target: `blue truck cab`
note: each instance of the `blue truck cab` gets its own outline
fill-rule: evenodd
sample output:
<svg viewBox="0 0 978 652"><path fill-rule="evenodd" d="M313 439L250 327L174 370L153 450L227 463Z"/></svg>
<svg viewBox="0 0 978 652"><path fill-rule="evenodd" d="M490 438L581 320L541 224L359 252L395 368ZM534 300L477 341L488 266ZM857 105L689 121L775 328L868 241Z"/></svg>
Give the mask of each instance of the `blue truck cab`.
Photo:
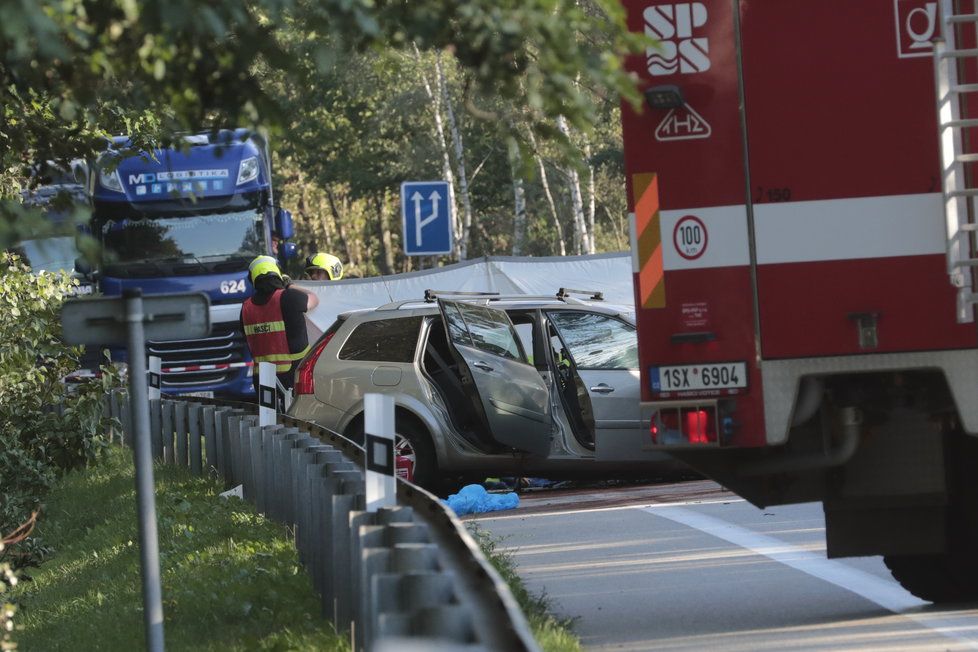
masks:
<svg viewBox="0 0 978 652"><path fill-rule="evenodd" d="M259 254L278 254L282 260L293 255L291 214L275 205L271 181L271 165L267 143L261 135L241 128L185 136L182 146L120 158L112 154L128 147L127 137L117 137L96 165L92 193L92 231L102 244L102 260L99 271L100 289L105 296L119 296L126 288L139 287L144 294L184 292L204 292L211 300L211 332L207 338L147 343L148 354L162 358L162 388L165 393L244 397L253 395L251 357L239 321L241 304L253 291L246 278L249 262Z"/></svg>

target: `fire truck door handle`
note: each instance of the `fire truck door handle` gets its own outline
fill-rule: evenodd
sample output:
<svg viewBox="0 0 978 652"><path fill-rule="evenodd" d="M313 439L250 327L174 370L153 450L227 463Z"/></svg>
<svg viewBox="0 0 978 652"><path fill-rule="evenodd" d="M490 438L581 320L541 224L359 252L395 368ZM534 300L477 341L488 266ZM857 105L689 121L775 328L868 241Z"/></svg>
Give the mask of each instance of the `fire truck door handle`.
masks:
<svg viewBox="0 0 978 652"><path fill-rule="evenodd" d="M615 391L614 388L604 383L601 383L596 386L590 387L590 391L601 394L607 394Z"/></svg>

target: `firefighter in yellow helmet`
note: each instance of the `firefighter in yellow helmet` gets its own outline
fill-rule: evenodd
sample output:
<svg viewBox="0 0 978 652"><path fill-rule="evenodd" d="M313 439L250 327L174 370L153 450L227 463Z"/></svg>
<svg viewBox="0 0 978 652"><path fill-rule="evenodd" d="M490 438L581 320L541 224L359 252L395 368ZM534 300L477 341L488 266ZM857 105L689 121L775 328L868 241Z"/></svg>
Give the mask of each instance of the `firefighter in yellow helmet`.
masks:
<svg viewBox="0 0 978 652"><path fill-rule="evenodd" d="M318 307L319 298L309 290L290 285L282 274L275 257L263 255L255 258L249 266L249 277L254 287L254 294L242 304L241 321L254 362L270 362L275 364L279 380L286 389L292 389L294 369L310 348L303 314ZM254 377L257 386L257 368Z"/></svg>
<svg viewBox="0 0 978 652"><path fill-rule="evenodd" d="M329 253L316 253L306 258L306 266L304 272L304 279L309 280L329 280L333 281L342 279L343 275L343 265L339 258Z"/></svg>

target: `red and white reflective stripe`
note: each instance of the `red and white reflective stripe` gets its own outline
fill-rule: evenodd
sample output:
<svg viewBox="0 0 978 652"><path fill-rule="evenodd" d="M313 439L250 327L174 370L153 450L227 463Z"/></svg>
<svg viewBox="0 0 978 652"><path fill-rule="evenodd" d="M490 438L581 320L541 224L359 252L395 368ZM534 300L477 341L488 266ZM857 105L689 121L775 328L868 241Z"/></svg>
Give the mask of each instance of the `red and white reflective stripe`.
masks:
<svg viewBox="0 0 978 652"><path fill-rule="evenodd" d="M757 264L762 265L944 254L946 246L941 193L920 194L754 204ZM665 271L740 266L749 265L749 243L745 205L724 206L661 211L661 233ZM694 259L681 254L677 224L687 216L694 216L705 231L702 250Z"/></svg>
<svg viewBox="0 0 978 652"><path fill-rule="evenodd" d="M255 363L251 361L243 362L227 363L208 365L191 365L187 366L162 368L160 373L170 373L183 372L200 371L221 370L234 368L251 367Z"/></svg>
<svg viewBox="0 0 978 652"><path fill-rule="evenodd" d="M761 204L755 204L755 227L758 265L772 264L944 254L946 247L945 227L941 193L920 194Z"/></svg>

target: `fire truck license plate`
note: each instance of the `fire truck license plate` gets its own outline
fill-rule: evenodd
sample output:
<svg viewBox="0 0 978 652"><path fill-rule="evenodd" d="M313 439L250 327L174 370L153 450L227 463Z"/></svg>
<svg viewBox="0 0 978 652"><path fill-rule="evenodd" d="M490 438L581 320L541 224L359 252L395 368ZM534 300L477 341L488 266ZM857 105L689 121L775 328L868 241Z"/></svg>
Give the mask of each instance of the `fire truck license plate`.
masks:
<svg viewBox="0 0 978 652"><path fill-rule="evenodd" d="M746 363L742 362L729 363L651 367L651 379L652 391L657 393L680 392L699 392L722 389L734 389L747 387L747 376Z"/></svg>

